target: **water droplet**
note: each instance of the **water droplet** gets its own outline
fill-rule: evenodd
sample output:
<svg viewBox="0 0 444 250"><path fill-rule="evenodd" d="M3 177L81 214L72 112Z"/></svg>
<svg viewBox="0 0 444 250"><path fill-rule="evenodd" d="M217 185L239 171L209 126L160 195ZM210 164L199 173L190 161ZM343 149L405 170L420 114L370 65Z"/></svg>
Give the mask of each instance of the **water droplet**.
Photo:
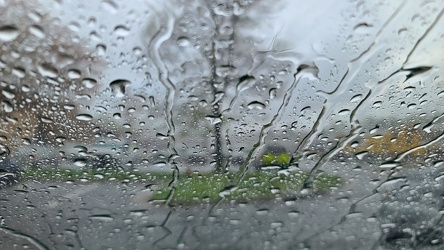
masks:
<svg viewBox="0 0 444 250"><path fill-rule="evenodd" d="M17 68L13 68L12 71L13 74L18 77L21 78L25 77L25 73L26 74L24 69L19 67L15 67Z"/></svg>
<svg viewBox="0 0 444 250"><path fill-rule="evenodd" d="M348 109L345 109L341 110L337 113L340 115L349 115L350 114L350 110Z"/></svg>
<svg viewBox="0 0 444 250"><path fill-rule="evenodd" d="M94 177L98 179L103 179L106 177L102 174L95 174Z"/></svg>
<svg viewBox="0 0 444 250"><path fill-rule="evenodd" d="M253 109L262 110L266 108L266 105L263 103L256 101L254 101L250 103L249 102L248 107L249 109Z"/></svg>
<svg viewBox="0 0 444 250"><path fill-rule="evenodd" d="M66 138L61 136L60 136L56 138L56 141L60 143L64 143L62 142L66 141Z"/></svg>
<svg viewBox="0 0 444 250"><path fill-rule="evenodd" d="M409 109L415 109L417 105L418 104L413 103L411 104L410 104L406 107Z"/></svg>
<svg viewBox="0 0 444 250"><path fill-rule="evenodd" d="M75 106L73 105L68 105L70 104L62 106L65 107L63 108L67 110L71 110L75 109Z"/></svg>
<svg viewBox="0 0 444 250"><path fill-rule="evenodd" d="M10 102L5 100L6 101L2 101L3 110L7 113L9 113L13 111L13 108Z"/></svg>
<svg viewBox="0 0 444 250"><path fill-rule="evenodd" d="M6 90L2 90L2 93L5 97L9 99L13 99L15 98L15 94Z"/></svg>
<svg viewBox="0 0 444 250"><path fill-rule="evenodd" d="M356 25L353 28L354 31L358 33L367 33L369 28L370 28L373 26L367 23L360 23Z"/></svg>
<svg viewBox="0 0 444 250"><path fill-rule="evenodd" d="M154 96L150 96L149 99L150 104L153 108L156 104L155 101Z"/></svg>
<svg viewBox="0 0 444 250"><path fill-rule="evenodd" d="M18 37L20 33L19 29L14 26L10 25L0 26L0 40L5 42L9 42L14 40Z"/></svg>
<svg viewBox="0 0 444 250"><path fill-rule="evenodd" d="M87 165L87 163L85 159L77 159L74 161L74 165L79 167L83 167Z"/></svg>
<svg viewBox="0 0 444 250"><path fill-rule="evenodd" d="M81 115L77 115L76 118L77 119L83 121L90 121L94 118L90 115L86 114L79 114Z"/></svg>
<svg viewBox="0 0 444 250"><path fill-rule="evenodd" d="M106 1L102 1L102 5L104 9L113 14L117 12L118 10L118 6L114 1L110 0L104 0Z"/></svg>
<svg viewBox="0 0 444 250"><path fill-rule="evenodd" d="M363 159L367 154L368 156L368 152L366 151L362 151L364 152L357 153L356 156L359 160L363 160Z"/></svg>
<svg viewBox="0 0 444 250"><path fill-rule="evenodd" d="M30 91L31 90L29 86L25 85L24 84L21 88L22 91L26 93Z"/></svg>
<svg viewBox="0 0 444 250"><path fill-rule="evenodd" d="M114 218L110 215L104 214L99 214L97 215L93 215L89 216L89 219L98 220L102 221L107 222L113 221Z"/></svg>
<svg viewBox="0 0 444 250"><path fill-rule="evenodd" d="M353 103L356 102L360 101L362 98L363 97L362 94L358 94L358 95L353 96L351 100L349 101Z"/></svg>
<svg viewBox="0 0 444 250"><path fill-rule="evenodd" d="M63 68L67 66L68 65L72 64L75 62L75 58L74 56L67 53L61 52L60 52L53 56L53 58L54 64L58 66L59 68Z"/></svg>
<svg viewBox="0 0 444 250"><path fill-rule="evenodd" d="M178 37L177 44L178 46L182 47L186 47L190 46L190 42L188 38L186 37L180 37L179 39Z"/></svg>
<svg viewBox="0 0 444 250"><path fill-rule="evenodd" d="M119 26L116 26L114 30L114 34L118 36L127 36L129 34L130 30L130 29L125 26L121 25L117 25Z"/></svg>
<svg viewBox="0 0 444 250"><path fill-rule="evenodd" d="M77 100L78 99L82 99L91 100L91 96L87 94L78 94L80 95L76 95Z"/></svg>
<svg viewBox="0 0 444 250"><path fill-rule="evenodd" d="M220 123L222 120L220 117L208 116L204 117L213 125Z"/></svg>
<svg viewBox="0 0 444 250"><path fill-rule="evenodd" d="M114 94L115 92L116 97L121 97L125 96L125 87L131 83L130 81L123 79L118 79L113 81L109 84Z"/></svg>
<svg viewBox="0 0 444 250"><path fill-rule="evenodd" d="M376 107L381 107L382 106L382 102L381 101L377 101L373 103L373 106Z"/></svg>
<svg viewBox="0 0 444 250"><path fill-rule="evenodd" d="M50 118L46 117L42 117L41 120L42 122L47 123L53 123L53 120Z"/></svg>
<svg viewBox="0 0 444 250"><path fill-rule="evenodd" d="M396 162L388 162L390 163L385 163L379 166L379 168L386 169L390 169L400 166L400 164Z"/></svg>
<svg viewBox="0 0 444 250"><path fill-rule="evenodd" d="M100 44L96 46L97 55L100 56L105 56L107 48L105 45L101 44Z"/></svg>
<svg viewBox="0 0 444 250"><path fill-rule="evenodd" d="M45 77L54 78L58 76L58 70L54 67L51 65L47 63L43 63L43 64L38 65L38 71L41 75Z"/></svg>
<svg viewBox="0 0 444 250"><path fill-rule="evenodd" d="M22 143L25 145L31 145L31 140L28 138L22 138Z"/></svg>
<svg viewBox="0 0 444 250"><path fill-rule="evenodd" d="M398 35L403 36L407 33L408 29L406 28L402 28L398 30Z"/></svg>
<svg viewBox="0 0 444 250"><path fill-rule="evenodd" d="M28 30L29 30L30 34L31 34L39 38L43 38L45 37L45 33L42 27L37 25L34 25L30 26Z"/></svg>
<svg viewBox="0 0 444 250"><path fill-rule="evenodd" d="M119 113L114 113L113 115L114 119L121 119L121 114Z"/></svg>
<svg viewBox="0 0 444 250"><path fill-rule="evenodd" d="M263 216L268 214L269 212L269 210L267 209L258 209L256 212L257 215Z"/></svg>
<svg viewBox="0 0 444 250"><path fill-rule="evenodd" d="M275 88L271 88L273 89L270 89L269 93L269 97L270 99L274 99L276 97L277 93L277 89Z"/></svg>
<svg viewBox="0 0 444 250"><path fill-rule="evenodd" d="M80 78L81 74L82 73L78 70L72 69L74 70L69 70L68 73L68 78L72 79L76 79Z"/></svg>
<svg viewBox="0 0 444 250"><path fill-rule="evenodd" d="M90 78L84 78L82 81L83 86L86 88L93 88L97 83L98 82L94 79Z"/></svg>

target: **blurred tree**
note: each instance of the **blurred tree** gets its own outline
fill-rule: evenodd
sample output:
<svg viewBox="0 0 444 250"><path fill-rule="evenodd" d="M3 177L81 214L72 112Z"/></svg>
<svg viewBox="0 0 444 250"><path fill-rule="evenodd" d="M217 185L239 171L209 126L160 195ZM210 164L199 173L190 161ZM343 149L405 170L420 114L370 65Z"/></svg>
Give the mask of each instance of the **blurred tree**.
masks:
<svg viewBox="0 0 444 250"><path fill-rule="evenodd" d="M84 46L71 30L59 24L58 20L45 13L44 8L37 3L25 0L12 2L0 7L1 18L0 25L0 77L1 101L0 114L0 137L4 146L15 148L24 145L44 144L51 145L60 145L68 138L72 137L81 142L93 136L91 124L87 121L89 116L78 116L83 112L88 111L88 100L82 100L82 104L74 102L80 98L87 97L98 85L95 79L102 64L89 49Z"/></svg>

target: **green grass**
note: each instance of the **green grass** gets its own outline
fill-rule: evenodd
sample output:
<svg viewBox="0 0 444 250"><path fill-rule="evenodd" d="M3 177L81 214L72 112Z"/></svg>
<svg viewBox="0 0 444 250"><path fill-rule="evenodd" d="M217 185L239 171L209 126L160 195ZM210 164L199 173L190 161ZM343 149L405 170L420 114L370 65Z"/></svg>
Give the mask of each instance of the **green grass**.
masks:
<svg viewBox="0 0 444 250"><path fill-rule="evenodd" d="M290 172L288 175L284 174L260 172L251 172L247 174L236 189L222 195L229 200L243 201L272 199L278 196L285 197L293 194L302 188L305 179L308 174L302 172ZM199 202L203 200L207 200L212 203L221 197L220 191L229 185L234 176L234 173L221 174L205 173L194 173L187 175L181 175L172 201L174 203L186 203ZM330 188L339 186L341 182L340 177L329 175L322 173L315 178L314 183L314 189L321 191L325 191ZM171 189L167 186L163 186L158 192L154 194L153 199L157 199L161 200L167 198Z"/></svg>
<svg viewBox="0 0 444 250"><path fill-rule="evenodd" d="M171 191L170 185L172 178L172 173L144 173L132 171L128 171L114 170L115 171L52 169L44 169L30 168L22 172L22 180L52 181L67 182L115 181L120 182L136 182L150 184L156 184L159 188L153 195L152 200L166 200ZM307 173L300 171L298 172L287 172L286 174L274 172L248 172L236 189L233 189L229 192L224 192L224 196L227 200L244 201L273 199L278 196L283 197L294 194L296 191L301 189ZM188 174L184 173L179 176L179 180L175 185L175 192L172 201L173 204L179 203L186 204L199 203L203 201L213 202L219 200L222 194L219 192L229 185L234 178L235 173L224 173L226 174L204 173L194 173ZM314 179L314 189L321 191L325 191L333 187L339 186L341 183L340 177L335 176L322 173Z"/></svg>

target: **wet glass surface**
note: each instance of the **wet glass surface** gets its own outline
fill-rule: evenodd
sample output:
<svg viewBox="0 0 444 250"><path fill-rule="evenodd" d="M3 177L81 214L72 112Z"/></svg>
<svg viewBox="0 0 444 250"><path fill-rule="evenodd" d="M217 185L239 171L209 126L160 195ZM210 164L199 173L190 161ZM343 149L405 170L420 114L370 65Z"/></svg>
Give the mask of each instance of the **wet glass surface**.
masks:
<svg viewBox="0 0 444 250"><path fill-rule="evenodd" d="M442 249L444 245L443 197L444 172L442 140L444 136L444 82L442 78L444 58L444 9L440 1L323 1L200 0L134 1L102 0L0 1L0 249Z"/></svg>

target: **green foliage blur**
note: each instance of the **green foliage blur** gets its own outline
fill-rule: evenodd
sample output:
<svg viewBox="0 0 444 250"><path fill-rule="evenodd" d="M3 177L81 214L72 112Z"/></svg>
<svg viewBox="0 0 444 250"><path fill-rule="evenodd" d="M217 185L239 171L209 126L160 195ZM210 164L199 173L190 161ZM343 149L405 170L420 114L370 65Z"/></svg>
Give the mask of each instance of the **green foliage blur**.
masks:
<svg viewBox="0 0 444 250"><path fill-rule="evenodd" d="M291 156L289 153L283 152L285 153L275 154L270 151L267 151L261 158L261 162L262 166L278 166L284 169L288 168L291 160Z"/></svg>

